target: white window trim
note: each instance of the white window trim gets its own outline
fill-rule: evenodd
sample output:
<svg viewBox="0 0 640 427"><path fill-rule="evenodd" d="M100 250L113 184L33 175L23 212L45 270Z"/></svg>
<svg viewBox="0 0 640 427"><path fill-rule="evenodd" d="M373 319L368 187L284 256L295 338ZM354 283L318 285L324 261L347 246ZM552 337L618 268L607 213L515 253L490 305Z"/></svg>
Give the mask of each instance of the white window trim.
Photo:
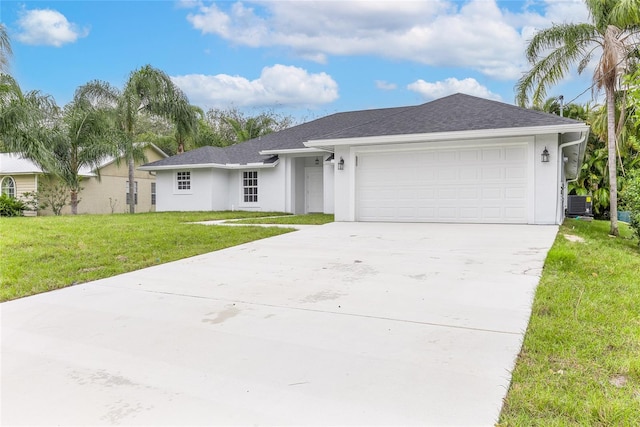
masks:
<svg viewBox="0 0 640 427"><path fill-rule="evenodd" d="M134 181L134 196L133 200L135 205L138 205L138 181ZM125 205L129 205L130 204L128 199L129 191L129 182L127 179L126 183L125 198Z"/></svg>
<svg viewBox="0 0 640 427"><path fill-rule="evenodd" d="M194 187L193 172L190 170L177 170L172 174L173 186L173 194L193 194L193 185ZM178 173L189 173L189 183L190 189L178 189Z"/></svg>
<svg viewBox="0 0 640 427"><path fill-rule="evenodd" d="M151 206L155 206L157 203L157 183L153 182L152 182L150 187L150 200Z"/></svg>
<svg viewBox="0 0 640 427"><path fill-rule="evenodd" d="M11 187L13 191L13 195L8 195L11 197L16 198L17 196L17 187L15 179L11 176L4 176L0 181L0 194L6 194L4 190L5 184L5 182L11 182L13 183L12 187Z"/></svg>
<svg viewBox="0 0 640 427"><path fill-rule="evenodd" d="M259 207L262 198L260 190L260 172L254 168L249 170L244 170L240 171L239 176L239 206L244 207ZM246 202L244 199L244 174L248 172L256 172L257 187L256 185L257 193L257 202Z"/></svg>

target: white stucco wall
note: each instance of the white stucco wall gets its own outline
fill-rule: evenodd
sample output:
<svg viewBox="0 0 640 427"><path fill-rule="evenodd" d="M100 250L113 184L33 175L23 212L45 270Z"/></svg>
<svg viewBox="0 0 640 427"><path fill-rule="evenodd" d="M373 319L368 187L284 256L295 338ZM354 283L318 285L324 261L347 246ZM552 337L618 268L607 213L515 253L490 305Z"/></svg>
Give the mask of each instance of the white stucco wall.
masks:
<svg viewBox="0 0 640 427"><path fill-rule="evenodd" d="M355 218L355 170L350 147L342 147L336 147L334 154L335 167L334 184L334 212L336 221L353 221ZM344 170L338 170L338 162L342 159L345 161Z"/></svg>
<svg viewBox="0 0 640 427"><path fill-rule="evenodd" d="M323 162L323 189L324 205L324 209L323 213L328 214L334 214L334 200L335 194L334 189L335 163L327 162Z"/></svg>
<svg viewBox="0 0 640 427"><path fill-rule="evenodd" d="M533 223L538 224L555 224L557 220L556 215L560 182L558 174L558 134L536 135L534 147L530 154L532 158L534 166L534 216ZM541 162L541 154L546 147L550 155L550 161L546 163Z"/></svg>
<svg viewBox="0 0 640 427"><path fill-rule="evenodd" d="M208 168L209 169L184 169L169 171L158 171L156 176L157 184L157 211L199 211L222 210L228 209L228 171ZM191 171L191 189L187 191L178 191L176 187L176 175L177 171Z"/></svg>
<svg viewBox="0 0 640 427"><path fill-rule="evenodd" d="M228 191L228 207L225 209L236 210L269 211L286 212L285 187L285 166L281 163L272 168L266 168L254 169L250 168L239 170L233 170L229 172ZM245 203L243 199L242 175L244 171L254 171L255 169L258 173L258 203Z"/></svg>
<svg viewBox="0 0 640 427"><path fill-rule="evenodd" d="M291 156L283 155L275 167L236 169L216 169L212 168L194 169L183 169L157 172L157 211L237 210L270 211L297 213L305 213L305 167L323 168L323 155L309 157ZM244 171L258 171L258 203L245 203L243 196L242 177ZM331 164L326 164L323 175L325 212L333 213L333 173ZM191 189L187 191L177 191L175 184L177 171L191 171ZM319 164L314 164L317 156Z"/></svg>

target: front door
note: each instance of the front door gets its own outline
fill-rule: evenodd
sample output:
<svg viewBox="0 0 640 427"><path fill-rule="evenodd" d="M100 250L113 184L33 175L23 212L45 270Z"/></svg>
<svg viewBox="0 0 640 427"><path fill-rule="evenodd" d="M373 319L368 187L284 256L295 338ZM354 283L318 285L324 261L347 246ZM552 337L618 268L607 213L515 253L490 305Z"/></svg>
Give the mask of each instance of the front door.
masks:
<svg viewBox="0 0 640 427"><path fill-rule="evenodd" d="M307 167L305 170L305 213L319 213L323 212L323 171L322 167Z"/></svg>

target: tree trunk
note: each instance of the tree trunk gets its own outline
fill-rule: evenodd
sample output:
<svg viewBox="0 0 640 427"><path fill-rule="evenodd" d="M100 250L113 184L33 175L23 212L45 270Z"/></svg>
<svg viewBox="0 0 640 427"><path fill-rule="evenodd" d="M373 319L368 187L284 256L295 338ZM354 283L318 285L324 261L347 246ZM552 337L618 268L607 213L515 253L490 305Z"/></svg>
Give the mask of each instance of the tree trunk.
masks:
<svg viewBox="0 0 640 427"><path fill-rule="evenodd" d="M71 188L70 193L70 200L71 214L73 215L77 215L78 197L78 191Z"/></svg>
<svg viewBox="0 0 640 427"><path fill-rule="evenodd" d="M607 122L608 156L609 177L610 197L610 235L618 236L619 234L617 215L617 160L616 156L615 107L615 93L614 88L606 87L607 109Z"/></svg>
<svg viewBox="0 0 640 427"><path fill-rule="evenodd" d="M129 190L129 212L134 215L135 211L135 192L134 194L135 188L135 176L134 178L135 167L133 157L128 158L128 168Z"/></svg>

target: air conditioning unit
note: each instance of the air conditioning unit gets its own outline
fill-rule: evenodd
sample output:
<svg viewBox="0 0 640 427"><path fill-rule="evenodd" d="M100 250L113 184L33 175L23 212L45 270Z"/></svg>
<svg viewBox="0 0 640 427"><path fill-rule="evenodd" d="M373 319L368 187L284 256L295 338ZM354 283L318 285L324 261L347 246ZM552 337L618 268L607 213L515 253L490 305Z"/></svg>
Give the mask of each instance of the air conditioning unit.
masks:
<svg viewBox="0 0 640 427"><path fill-rule="evenodd" d="M592 204L592 196L587 196L569 195L567 204L566 215L569 217L586 216L593 217Z"/></svg>

